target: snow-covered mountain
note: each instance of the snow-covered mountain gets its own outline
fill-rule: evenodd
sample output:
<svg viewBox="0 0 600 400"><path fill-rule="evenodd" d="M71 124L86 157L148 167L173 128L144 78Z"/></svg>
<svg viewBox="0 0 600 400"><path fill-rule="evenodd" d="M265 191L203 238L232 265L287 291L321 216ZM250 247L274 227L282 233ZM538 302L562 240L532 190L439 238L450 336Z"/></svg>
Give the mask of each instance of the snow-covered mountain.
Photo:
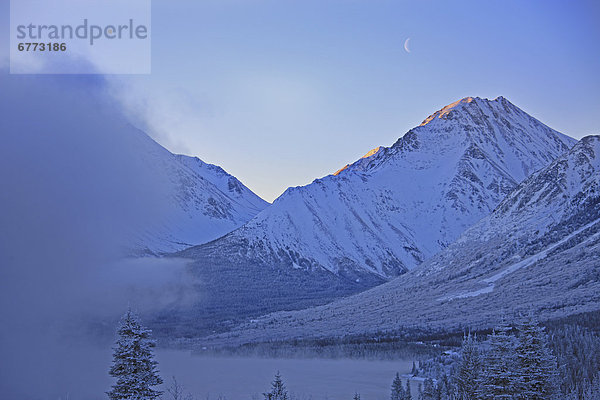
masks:
<svg viewBox="0 0 600 400"><path fill-rule="evenodd" d="M503 318L533 313L543 320L600 309L600 136L587 136L576 144L572 150L523 182L488 216L468 230L453 244L415 269L387 283L356 295L323 306L295 312L280 312L252 321L227 334L211 338L210 343L235 343L304 337L336 336L402 330L406 328L445 329L485 328L496 325Z"/></svg>
<svg viewBox="0 0 600 400"><path fill-rule="evenodd" d="M379 147L336 173L317 180L307 186L290 188L269 207L241 228L207 246L196 248L185 255L198 259L229 251L244 264L282 265L301 270L326 270L358 280L357 271L369 273L385 278L393 277L414 267L446 247L467 228L491 212L508 193L533 172L547 165L570 148L575 141L547 127L500 96L492 101L479 98L465 98L447 106L428 117L421 125L411 130L390 147Z"/></svg>
<svg viewBox="0 0 600 400"><path fill-rule="evenodd" d="M196 157L173 154L154 141L143 132L139 132L138 145L143 162L150 169L162 176L166 204L168 209L163 212L163 218L150 224L141 235L136 237L134 249L138 252L156 254L178 251L191 246L208 242L224 235L243 225L268 206L267 202L262 199L245 186L237 179L218 166L205 163Z"/></svg>
<svg viewBox="0 0 600 400"><path fill-rule="evenodd" d="M435 113L388 148L381 147L339 172L325 177L303 187L290 188L271 205L242 227L214 241L185 250L175 255L191 259L190 270L197 277L199 291L203 297L191 313L184 314L194 335L203 329L227 329L237 322L279 310L295 310L321 304L368 289L412 268L443 249L466 229L488 214L525 178L566 152L575 141L549 128L500 97L492 101L478 98L463 99Z"/></svg>
<svg viewBox="0 0 600 400"><path fill-rule="evenodd" d="M22 213L42 224L44 216L32 217L43 210L61 221L52 225L57 230L47 236L59 236L81 228L84 232L73 236L87 239L94 248L102 243L106 248L102 252L140 254L171 252L215 239L243 225L268 205L235 178L216 166L203 163L199 159L173 154L131 124L128 117L109 92L102 76L71 77L67 76L15 76L4 74L0 79L0 85L5 95L0 103L0 130L2 134L1 157L5 183L14 181L13 186L23 187L20 192L13 188L5 190L1 200L11 199L14 208L25 208L26 200L17 201L19 195L29 201L40 201ZM28 117L30 111L36 118Z"/></svg>

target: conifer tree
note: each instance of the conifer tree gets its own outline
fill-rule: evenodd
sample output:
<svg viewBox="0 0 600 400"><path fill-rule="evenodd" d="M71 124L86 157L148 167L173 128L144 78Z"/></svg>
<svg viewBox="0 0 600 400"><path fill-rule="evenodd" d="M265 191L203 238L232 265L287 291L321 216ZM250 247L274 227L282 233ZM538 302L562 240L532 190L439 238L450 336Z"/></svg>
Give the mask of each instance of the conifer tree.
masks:
<svg viewBox="0 0 600 400"><path fill-rule="evenodd" d="M587 384L583 391L583 399L586 400L600 400L600 372L594 379L591 383Z"/></svg>
<svg viewBox="0 0 600 400"><path fill-rule="evenodd" d="M519 326L519 331L518 344L516 348L517 364L515 381L517 386L518 399L541 400L551 399L558 390L556 383L558 378L557 363L556 359L551 353L547 345L547 339L542 327L534 320L530 318L525 322Z"/></svg>
<svg viewBox="0 0 600 400"><path fill-rule="evenodd" d="M112 391L106 392L111 400L152 400L160 396L161 392L153 389L152 387L161 384L162 380L158 374L157 366L152 349L155 345L155 341L150 338L151 331L142 326L138 316L129 309L122 319L117 332L118 336L113 355L113 363L108 373L118 380L112 387Z"/></svg>
<svg viewBox="0 0 600 400"><path fill-rule="evenodd" d="M287 400L289 399L287 391L284 385L279 372L277 372L274 381L272 382L272 386L271 391L267 393L263 393L264 399L267 400Z"/></svg>
<svg viewBox="0 0 600 400"><path fill-rule="evenodd" d="M390 400L405 400L405 393L399 373L396 373L396 375L392 383Z"/></svg>
<svg viewBox="0 0 600 400"><path fill-rule="evenodd" d="M361 399L360 394L356 393L355 392L353 399L354 400L359 400Z"/></svg>
<svg viewBox="0 0 600 400"><path fill-rule="evenodd" d="M419 397L420 400L436 400L437 395L436 394L436 388L432 379L428 378L429 379L425 379L423 387Z"/></svg>
<svg viewBox="0 0 600 400"><path fill-rule="evenodd" d="M481 372L481 361L477 344L470 332L463 340L461 352L461 356L455 378L458 395L460 399L475 399L477 392L480 370Z"/></svg>
<svg viewBox="0 0 600 400"><path fill-rule="evenodd" d="M441 400L447 400L454 399L454 389L447 374L443 374L438 383L436 388L437 392L436 399Z"/></svg>
<svg viewBox="0 0 600 400"><path fill-rule="evenodd" d="M509 335L509 327L501 327L496 330L490 335L489 340L490 348L484 360L484 367L482 372L479 377L478 394L478 398L482 400L512 400L519 385L515 371L516 365L516 341L513 335Z"/></svg>
<svg viewBox="0 0 600 400"><path fill-rule="evenodd" d="M413 400L411 392L410 381L408 378L406 384L405 396L405 400Z"/></svg>

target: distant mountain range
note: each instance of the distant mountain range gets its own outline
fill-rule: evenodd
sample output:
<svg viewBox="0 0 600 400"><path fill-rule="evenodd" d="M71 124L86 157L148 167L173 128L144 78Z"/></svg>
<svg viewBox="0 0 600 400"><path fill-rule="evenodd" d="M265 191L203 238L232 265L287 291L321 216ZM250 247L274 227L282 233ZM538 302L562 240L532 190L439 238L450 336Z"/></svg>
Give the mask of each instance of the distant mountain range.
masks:
<svg viewBox="0 0 600 400"><path fill-rule="evenodd" d="M252 341L279 340L300 337L320 337L398 331L404 328L454 329L489 328L503 319L532 313L542 320L600 309L600 136L589 136L582 139L570 151L524 181L503 200L493 212L469 229L446 249L403 276L367 291L323 306L300 311L275 313L241 326L228 334L211 338L211 343L242 343Z"/></svg>
<svg viewBox="0 0 600 400"><path fill-rule="evenodd" d="M447 106L428 117L421 125L409 131L390 147L381 147L341 170L303 187L290 188L270 206L240 228L214 241L182 251L175 255L191 259L190 269L201 283L197 289L203 294L202 301L195 307L192 320L199 326L211 326L217 320L237 321L246 316L257 316L271 311L298 309L325 302L375 286L410 270L447 247L468 228L487 215L526 178L566 152L576 141L549 128L503 98L494 99L466 98Z"/></svg>

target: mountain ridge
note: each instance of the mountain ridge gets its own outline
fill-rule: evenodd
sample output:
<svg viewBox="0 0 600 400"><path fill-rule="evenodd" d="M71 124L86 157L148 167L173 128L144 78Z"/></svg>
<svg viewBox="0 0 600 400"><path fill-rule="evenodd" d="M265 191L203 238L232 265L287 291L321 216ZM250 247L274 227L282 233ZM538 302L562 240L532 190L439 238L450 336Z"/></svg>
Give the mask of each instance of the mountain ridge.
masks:
<svg viewBox="0 0 600 400"><path fill-rule="evenodd" d="M274 311L299 309L322 304L372 288L414 268L451 244L468 228L487 215L523 180L536 170L545 167L566 151L575 141L551 129L503 99L491 101L473 98L423 126L412 129L389 147L382 147L367 158L361 158L337 175L331 174L315 180L310 185L289 188L269 206L241 227L211 242L186 249L172 256L190 259L188 269L199 283L197 290L203 297L185 317L192 332L227 329L246 318L254 318Z"/></svg>
<svg viewBox="0 0 600 400"><path fill-rule="evenodd" d="M412 271L384 284L358 294L318 307L292 312L278 312L258 318L227 333L206 338L201 342L205 345L237 344L310 337L314 338L383 332L399 332L406 328L458 330L470 328L481 329L492 327L507 316L534 313L542 320L600 309L600 157L600 136L588 136L576 144L570 151L519 185L493 213L469 229L449 247Z"/></svg>
<svg viewBox="0 0 600 400"><path fill-rule="evenodd" d="M134 233L133 244L128 251L136 255L159 255L180 250L217 239L242 225L268 206L267 202L254 193L235 177L226 172L222 167L204 162L198 158L172 153L155 141L142 131L137 130L136 147L143 149L142 162L146 168L155 172L157 178L163 181L167 198L165 203L172 205L166 214L164 219L151 224L141 233Z"/></svg>
<svg viewBox="0 0 600 400"><path fill-rule="evenodd" d="M488 213L522 180L536 170L546 165L569 148L573 140L547 127L501 97L492 101L476 98L462 99L433 114L435 118L409 131L389 147L380 146L338 172L315 180L309 185L289 188L268 208L239 229L219 240L247 243L249 247L239 251L266 263L273 263L272 258L288 259L288 265L310 270L317 268L329 270L335 273L346 270L364 270L387 279L414 267L449 244L466 228ZM415 186L414 193L408 189L411 185Z"/></svg>

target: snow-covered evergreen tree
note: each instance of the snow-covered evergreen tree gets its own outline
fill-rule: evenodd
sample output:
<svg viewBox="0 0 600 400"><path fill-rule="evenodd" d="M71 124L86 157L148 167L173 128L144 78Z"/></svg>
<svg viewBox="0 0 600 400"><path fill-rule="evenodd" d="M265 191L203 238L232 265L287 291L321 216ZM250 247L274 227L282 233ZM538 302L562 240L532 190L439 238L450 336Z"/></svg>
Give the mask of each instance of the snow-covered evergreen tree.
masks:
<svg viewBox="0 0 600 400"><path fill-rule="evenodd" d="M575 387L570 390L564 398L564 400L600 400L600 374L591 382L585 380Z"/></svg>
<svg viewBox="0 0 600 400"><path fill-rule="evenodd" d="M410 381L408 378L406 384L405 396L405 400L413 400L411 392ZM414 366L414 363L413 364Z"/></svg>
<svg viewBox="0 0 600 400"><path fill-rule="evenodd" d="M419 394L419 400L436 400L437 395L436 392L436 387L432 379L428 378L429 379L425 379L422 389Z"/></svg>
<svg viewBox="0 0 600 400"><path fill-rule="evenodd" d="M517 365L516 358L516 340L514 336L510 335L508 327L502 327L495 330L489 337L489 344L490 348L484 360L484 367L479 377L478 394L478 398L482 400L512 400L520 383L517 381L518 377L515 373L515 369Z"/></svg>
<svg viewBox="0 0 600 400"><path fill-rule="evenodd" d="M600 372L595 378L592 383L585 385L583 392L583 400L600 400Z"/></svg>
<svg viewBox="0 0 600 400"><path fill-rule="evenodd" d="M353 399L354 400L361 400L360 394L356 393L355 392Z"/></svg>
<svg viewBox="0 0 600 400"><path fill-rule="evenodd" d="M288 393L282 380L279 372L277 372L274 381L272 382L272 386L271 391L267 393L263 393L264 399L267 400L289 400Z"/></svg>
<svg viewBox="0 0 600 400"><path fill-rule="evenodd" d="M455 380L459 399L475 399L476 397L479 380L479 376L481 371L481 359L476 341L470 333L463 339L461 351L461 356L456 373Z"/></svg>
<svg viewBox="0 0 600 400"><path fill-rule="evenodd" d="M443 374L439 380L436 387L437 394L436 397L437 400L448 400L455 399L455 389L452 384L447 374Z"/></svg>
<svg viewBox="0 0 600 400"><path fill-rule="evenodd" d="M517 398L531 400L541 400L552 399L558 389L557 385L558 375L556 358L552 354L547 345L547 339L543 329L535 320L530 319L519 326L518 344L516 348L517 365L515 370L516 374L515 381L517 385Z"/></svg>
<svg viewBox="0 0 600 400"><path fill-rule="evenodd" d="M157 363L154 359L152 348L156 345L150 336L151 331L142 326L138 316L129 309L122 319L117 332L118 336L113 355L113 363L108 373L118 380L112 387L112 391L106 392L111 400L151 400L160 396L161 392L152 388L162 383L157 368Z"/></svg>
<svg viewBox="0 0 600 400"><path fill-rule="evenodd" d="M405 392L399 373L396 373L396 375L392 383L390 400L405 400Z"/></svg>

